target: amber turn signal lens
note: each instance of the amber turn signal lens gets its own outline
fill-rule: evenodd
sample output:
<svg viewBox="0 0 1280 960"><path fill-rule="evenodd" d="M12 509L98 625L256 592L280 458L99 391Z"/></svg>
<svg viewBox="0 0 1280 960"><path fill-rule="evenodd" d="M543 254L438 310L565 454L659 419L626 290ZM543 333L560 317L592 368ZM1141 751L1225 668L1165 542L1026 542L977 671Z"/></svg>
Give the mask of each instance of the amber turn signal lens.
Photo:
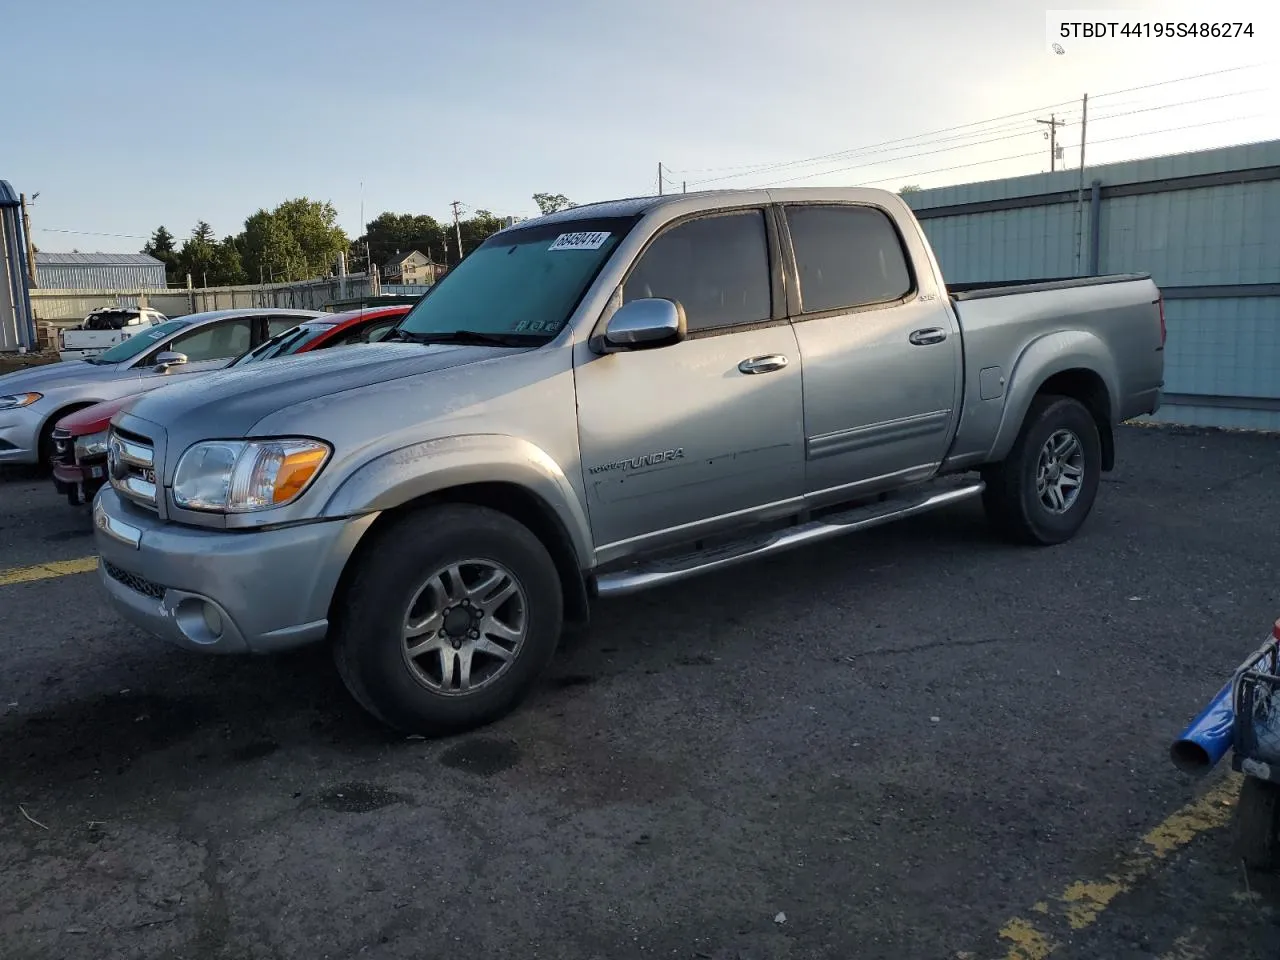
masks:
<svg viewBox="0 0 1280 960"><path fill-rule="evenodd" d="M291 500L305 487L323 464L327 456L327 450L318 447L289 452L282 460L276 474L273 485L273 502L278 504Z"/></svg>

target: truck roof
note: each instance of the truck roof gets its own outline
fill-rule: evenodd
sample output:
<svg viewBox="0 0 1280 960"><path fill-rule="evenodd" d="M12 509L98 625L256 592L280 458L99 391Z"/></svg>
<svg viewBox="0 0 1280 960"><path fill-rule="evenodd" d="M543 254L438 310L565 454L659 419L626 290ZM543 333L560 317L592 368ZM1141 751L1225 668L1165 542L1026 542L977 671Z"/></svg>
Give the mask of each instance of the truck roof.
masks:
<svg viewBox="0 0 1280 960"><path fill-rule="evenodd" d="M829 201L862 202L882 201L887 197L898 198L891 190L863 187L782 187L713 190L637 197L589 203L516 223L498 232L515 231L525 228L585 219L640 216L664 206L683 207L693 210L738 203L799 202Z"/></svg>

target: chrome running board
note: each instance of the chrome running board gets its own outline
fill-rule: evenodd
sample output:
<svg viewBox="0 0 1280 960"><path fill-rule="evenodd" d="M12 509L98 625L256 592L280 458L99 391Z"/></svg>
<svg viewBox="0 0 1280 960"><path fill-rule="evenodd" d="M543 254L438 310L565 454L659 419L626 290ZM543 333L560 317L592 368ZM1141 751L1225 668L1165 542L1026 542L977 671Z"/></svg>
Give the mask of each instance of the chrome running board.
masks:
<svg viewBox="0 0 1280 960"><path fill-rule="evenodd" d="M980 495L986 485L979 481L937 492L922 491L913 498L897 498L856 507L797 526L743 539L712 549L644 562L621 570L600 575L596 581L596 593L602 597L620 596L675 582L740 563L768 556L797 547L830 539L923 513Z"/></svg>

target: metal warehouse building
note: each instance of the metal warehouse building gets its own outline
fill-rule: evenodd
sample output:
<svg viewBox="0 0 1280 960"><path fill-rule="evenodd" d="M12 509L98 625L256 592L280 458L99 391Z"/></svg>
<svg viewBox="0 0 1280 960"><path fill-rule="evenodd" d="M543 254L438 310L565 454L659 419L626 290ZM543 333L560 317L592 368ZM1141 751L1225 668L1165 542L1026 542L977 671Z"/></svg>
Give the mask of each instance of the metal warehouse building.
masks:
<svg viewBox="0 0 1280 960"><path fill-rule="evenodd" d="M53 253L37 252L36 259L37 287L44 289L136 290L141 288L162 289L166 287L165 267L163 262L146 254L80 253Z"/></svg>
<svg viewBox="0 0 1280 960"><path fill-rule="evenodd" d="M1168 331L1164 405L1154 419L1196 425L1280 430L1280 140L1087 167L1082 190L1079 169L910 192L903 196L920 220L949 282L977 282L1133 272L1150 273L1163 292Z"/></svg>

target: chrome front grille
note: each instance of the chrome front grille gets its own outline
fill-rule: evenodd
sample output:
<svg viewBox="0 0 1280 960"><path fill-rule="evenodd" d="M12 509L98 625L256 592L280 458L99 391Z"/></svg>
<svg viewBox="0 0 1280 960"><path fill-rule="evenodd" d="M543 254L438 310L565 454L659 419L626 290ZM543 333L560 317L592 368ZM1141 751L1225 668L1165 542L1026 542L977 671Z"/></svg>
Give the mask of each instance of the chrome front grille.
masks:
<svg viewBox="0 0 1280 960"><path fill-rule="evenodd" d="M112 427L108 441L108 474L112 487L124 497L140 505L157 510L157 492L158 488L154 448L150 440L137 434L118 430Z"/></svg>

